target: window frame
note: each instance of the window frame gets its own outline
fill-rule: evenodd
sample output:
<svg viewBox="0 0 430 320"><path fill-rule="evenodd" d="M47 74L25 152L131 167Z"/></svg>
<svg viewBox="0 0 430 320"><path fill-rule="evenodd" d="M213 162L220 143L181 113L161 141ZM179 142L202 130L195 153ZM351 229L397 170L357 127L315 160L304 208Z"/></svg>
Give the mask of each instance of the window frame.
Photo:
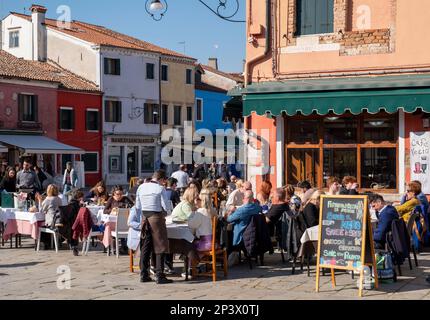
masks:
<svg viewBox="0 0 430 320"><path fill-rule="evenodd" d="M161 69L161 81L166 82L170 81L169 80L169 65L165 64L162 64Z"/></svg>
<svg viewBox="0 0 430 320"><path fill-rule="evenodd" d="M104 107L104 121L107 123L122 123L122 101L118 100L105 100ZM108 116L107 109L107 103L113 103L111 102L118 103L115 105L119 106L119 121L112 121L116 119L113 119L107 119L107 114ZM118 116L118 114L114 115L117 116Z"/></svg>
<svg viewBox="0 0 430 320"><path fill-rule="evenodd" d="M143 118L144 124L155 124L159 125L160 118L160 114L159 105L154 103L144 103L144 111ZM155 109L157 110L157 114L154 113ZM147 115L150 115L150 121L147 116Z"/></svg>
<svg viewBox="0 0 430 320"><path fill-rule="evenodd" d="M199 122L203 122L203 99L201 98L196 98L196 121ZM202 102L200 104L200 120L198 116L199 114L199 108L198 101Z"/></svg>
<svg viewBox="0 0 430 320"><path fill-rule="evenodd" d="M90 174L99 173L100 171L100 163L99 165L100 159L100 155L98 151L86 151L85 154L81 156L81 161L83 161L84 163L85 174L89 173ZM85 167L85 162L82 160L82 156L86 155L87 154L96 154L96 165L97 170L95 171L87 171Z"/></svg>
<svg viewBox="0 0 430 320"><path fill-rule="evenodd" d="M104 74L107 75L111 75L120 76L121 74L121 59L119 58L112 58L104 57ZM113 62L113 66L112 64Z"/></svg>
<svg viewBox="0 0 430 320"><path fill-rule="evenodd" d="M180 105L174 105L174 114L173 125L176 126L181 126L182 124L182 106ZM178 114L179 116L179 123L177 123L176 119ZM177 113L177 110L179 110L179 113Z"/></svg>
<svg viewBox="0 0 430 320"><path fill-rule="evenodd" d="M75 129L75 111L73 107L61 106L59 109L59 118L58 122L59 130L65 132L73 132ZM63 123L62 118L62 112L64 111L71 111L71 128L64 128L62 127Z"/></svg>
<svg viewBox="0 0 430 320"><path fill-rule="evenodd" d="M192 73L193 70L188 68L186 70L186 81L185 81L187 85L192 85L193 83L192 75L193 71Z"/></svg>
<svg viewBox="0 0 430 320"><path fill-rule="evenodd" d="M155 80L155 63L153 63L147 62L145 67L146 79L147 80ZM152 77L147 76L149 75L148 73L150 69L147 67L152 66Z"/></svg>
<svg viewBox="0 0 430 320"><path fill-rule="evenodd" d="M91 108L87 108L85 111L85 128L87 132L99 132L101 128L100 123L100 111L99 109ZM88 113L90 112L97 112L97 130L89 129L88 128Z"/></svg>
<svg viewBox="0 0 430 320"><path fill-rule="evenodd" d="M190 106L186 106L186 117L187 121L191 121L195 120L193 118L193 108Z"/></svg>
<svg viewBox="0 0 430 320"><path fill-rule="evenodd" d="M19 48L20 44L20 30L9 30L9 48ZM17 34L17 37L14 37L13 39L13 34ZM11 45L12 44L12 40L16 41ZM16 43L17 41L17 45Z"/></svg>
<svg viewBox="0 0 430 320"><path fill-rule="evenodd" d="M285 154L284 158L286 170L284 176L285 182L289 183L289 173L291 164L288 161L289 151L296 149L314 149L319 150L319 167L316 169L317 183L316 187L326 190L323 174L324 166L324 150L331 149L355 149L357 153L357 180L360 186L360 192L375 191L374 189L368 188L362 188L362 165L361 150L368 148L374 149L381 148L389 148L396 149L396 177L399 177L399 113L390 114L381 112L376 114L362 114L354 116L348 113L341 115L335 117L353 117L358 120L357 132L358 136L357 143L345 144L325 144L323 135L324 131L323 123L323 119L334 115L321 116L317 115L303 116L299 115L290 117L284 117L284 124L286 129L284 135ZM394 119L395 126L394 129L394 134L396 141L364 141L364 122L369 119L379 119L386 118ZM296 143L290 139L290 122L312 120L318 120L318 143ZM399 179L397 178L395 189L383 189L377 190L386 193L397 193L399 189Z"/></svg>
<svg viewBox="0 0 430 320"><path fill-rule="evenodd" d="M37 123L39 118L38 113L38 95L32 94L23 93L19 93L18 96L18 121L24 123ZM24 112L25 102L24 105L21 105L21 101L24 102L26 101L21 100L26 98L31 98L32 104L32 109L34 116L34 120L24 120Z"/></svg>

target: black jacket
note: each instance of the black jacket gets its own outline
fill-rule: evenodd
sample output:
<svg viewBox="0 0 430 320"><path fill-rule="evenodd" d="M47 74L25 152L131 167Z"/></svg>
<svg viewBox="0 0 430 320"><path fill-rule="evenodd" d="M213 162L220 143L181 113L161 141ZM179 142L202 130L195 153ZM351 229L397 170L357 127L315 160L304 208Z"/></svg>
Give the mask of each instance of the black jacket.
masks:
<svg viewBox="0 0 430 320"><path fill-rule="evenodd" d="M306 228L310 228L315 226L319 224L319 211L317 207L312 203L308 203L303 210L302 214L305 222L305 226Z"/></svg>
<svg viewBox="0 0 430 320"><path fill-rule="evenodd" d="M0 189L6 190L8 192L15 192L17 191L16 186L16 178L11 179L4 177L1 181L0 185Z"/></svg>
<svg viewBox="0 0 430 320"><path fill-rule="evenodd" d="M72 200L67 206L63 206L59 207L59 216L54 217L55 223L60 223L64 226L58 228L58 232L59 232L61 236L67 240L69 244L72 242L72 237L73 233L72 228L77 216L80 209L80 205L78 201Z"/></svg>
<svg viewBox="0 0 430 320"><path fill-rule="evenodd" d="M405 259L409 256L411 247L410 240L410 236L407 229L406 225L403 219L396 219L392 221L391 230L387 235L387 241L390 249L393 255L393 260L394 264L399 265L403 263Z"/></svg>
<svg viewBox="0 0 430 320"><path fill-rule="evenodd" d="M351 189L349 190L344 187L341 187L339 194L342 195L359 195L359 194L356 189Z"/></svg>
<svg viewBox="0 0 430 320"><path fill-rule="evenodd" d="M268 251L273 254L273 248L271 240L268 226L265 220L265 216L260 214L256 215L253 215L250 222L246 228L243 235L244 245L249 256L254 257L262 255Z"/></svg>
<svg viewBox="0 0 430 320"><path fill-rule="evenodd" d="M300 239L303 234L304 228L299 215L295 215L290 211L286 211L288 212L284 212L281 218L281 246L284 251L288 254L288 259L296 257L300 247Z"/></svg>

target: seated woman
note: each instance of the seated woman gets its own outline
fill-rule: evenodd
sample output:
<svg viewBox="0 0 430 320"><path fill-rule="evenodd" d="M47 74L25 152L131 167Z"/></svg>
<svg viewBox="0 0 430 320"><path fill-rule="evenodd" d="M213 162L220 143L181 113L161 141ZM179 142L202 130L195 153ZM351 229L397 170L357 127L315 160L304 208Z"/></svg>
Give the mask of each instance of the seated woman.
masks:
<svg viewBox="0 0 430 320"><path fill-rule="evenodd" d="M128 197L124 196L123 189L121 186L115 186L112 192L112 196L107 202L105 206L104 213L106 214L110 214L113 208L130 208L134 206L134 204ZM121 241L121 254L127 254L128 252L125 239L120 239Z"/></svg>
<svg viewBox="0 0 430 320"><path fill-rule="evenodd" d="M54 219L56 215L59 211L59 207L63 205L61 199L57 196L59 195L59 191L57 186L53 184L52 184L48 186L47 191L47 196L43 201L41 205L40 211L44 213L45 215L45 225L50 228L55 228L54 223L55 223ZM39 196L38 198L39 202L41 199Z"/></svg>
<svg viewBox="0 0 430 320"><path fill-rule="evenodd" d="M107 192L106 186L104 182L105 181L100 181L93 187L85 197L85 201L90 202L90 201L98 204L102 205L108 200L109 196Z"/></svg>
<svg viewBox="0 0 430 320"><path fill-rule="evenodd" d="M15 168L11 167L8 167L3 178L0 183L0 190L4 190L11 193L17 191L16 186L16 173Z"/></svg>
<svg viewBox="0 0 430 320"><path fill-rule="evenodd" d="M303 216L306 227L306 228L310 228L315 226L319 224L319 214L320 200L320 196L325 193L323 192L318 190L314 192L309 200L305 205L303 209Z"/></svg>
<svg viewBox="0 0 430 320"><path fill-rule="evenodd" d="M211 194L210 190L204 188L199 195L200 203L200 208L196 211L191 213L188 220L188 226L192 229L193 233L197 239L194 243L197 251L204 251L211 250L212 240L212 218L217 216L216 210L213 206Z"/></svg>
<svg viewBox="0 0 430 320"><path fill-rule="evenodd" d="M270 235L273 236L275 229L274 227L281 218L284 212L290 212L290 206L286 201L287 197L286 196L286 192L284 188L279 188L275 190L272 205L268 212L265 214L266 221L269 225Z"/></svg>
<svg viewBox="0 0 430 320"><path fill-rule="evenodd" d="M47 196L41 204L40 208L40 212L45 213L45 226L48 228L55 229L55 219L56 215L59 215L59 207L62 206L62 200L58 197L59 193L58 187L54 184L50 184L47 189ZM41 233L41 241L44 245L45 250L49 250L51 243L51 236L46 233ZM42 201L42 197L37 193L36 198L40 203Z"/></svg>
<svg viewBox="0 0 430 320"><path fill-rule="evenodd" d="M418 190L416 191L421 191L416 197L420 202L420 203L424 208L424 213L428 212L429 206L429 202L426 196L422 191L422 185L420 181L415 180L410 182L409 187L413 187L414 188ZM406 194L404 195L403 195L401 200L401 204L403 204L407 202L407 194Z"/></svg>
<svg viewBox="0 0 430 320"><path fill-rule="evenodd" d="M256 198L264 213L268 212L271 206L271 197L272 185L270 181L263 181L261 185L259 193L258 193Z"/></svg>
<svg viewBox="0 0 430 320"><path fill-rule="evenodd" d="M412 182L408 184L406 193L404 196L404 200L405 202L399 206L395 207L400 217L402 217L405 222L407 223L411 214L415 208L417 206L421 204L417 197L421 192L421 186L418 184Z"/></svg>
<svg viewBox="0 0 430 320"><path fill-rule="evenodd" d="M288 185L285 187L286 197L286 202L289 203L290 208L292 212L297 213L301 207L302 203L300 197L295 194L295 190L294 186L290 185Z"/></svg>
<svg viewBox="0 0 430 320"><path fill-rule="evenodd" d="M110 197L105 205L104 214L110 214L113 208L130 208L135 205L134 204L128 197L124 196L124 192L122 187L120 186L115 186L112 192L112 197Z"/></svg>
<svg viewBox="0 0 430 320"><path fill-rule="evenodd" d="M174 209L172 213L172 221L179 223L187 222L193 211L196 211L196 201L199 195L197 189L193 188L187 188L184 193L181 201Z"/></svg>

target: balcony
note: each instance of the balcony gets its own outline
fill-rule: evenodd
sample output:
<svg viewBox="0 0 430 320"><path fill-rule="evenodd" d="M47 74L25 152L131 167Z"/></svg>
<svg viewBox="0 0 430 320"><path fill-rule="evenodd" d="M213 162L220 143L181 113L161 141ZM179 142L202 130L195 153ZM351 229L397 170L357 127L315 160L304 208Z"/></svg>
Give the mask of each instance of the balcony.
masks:
<svg viewBox="0 0 430 320"><path fill-rule="evenodd" d="M42 125L40 122L24 121L19 121L17 124L18 129L29 130L41 131L42 129Z"/></svg>

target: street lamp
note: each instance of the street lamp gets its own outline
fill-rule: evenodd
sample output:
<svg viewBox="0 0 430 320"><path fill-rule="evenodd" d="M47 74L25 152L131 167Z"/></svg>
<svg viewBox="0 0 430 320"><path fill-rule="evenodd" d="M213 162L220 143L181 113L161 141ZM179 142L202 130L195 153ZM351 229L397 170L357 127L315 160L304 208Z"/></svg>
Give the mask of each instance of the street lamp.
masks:
<svg viewBox="0 0 430 320"><path fill-rule="evenodd" d="M227 9L229 5L228 0L218 0L218 5L216 9L214 9L205 2L201 0L197 0L206 7L217 16L222 19L231 22L240 22L244 23L244 20L236 20L232 19L238 12L240 8L239 0L233 0L229 3L233 2L233 5L228 8L233 8L233 9L231 14L225 14L225 10ZM168 7L167 0L147 0L146 3L145 8L149 15L156 21L160 21L163 17L166 12Z"/></svg>

